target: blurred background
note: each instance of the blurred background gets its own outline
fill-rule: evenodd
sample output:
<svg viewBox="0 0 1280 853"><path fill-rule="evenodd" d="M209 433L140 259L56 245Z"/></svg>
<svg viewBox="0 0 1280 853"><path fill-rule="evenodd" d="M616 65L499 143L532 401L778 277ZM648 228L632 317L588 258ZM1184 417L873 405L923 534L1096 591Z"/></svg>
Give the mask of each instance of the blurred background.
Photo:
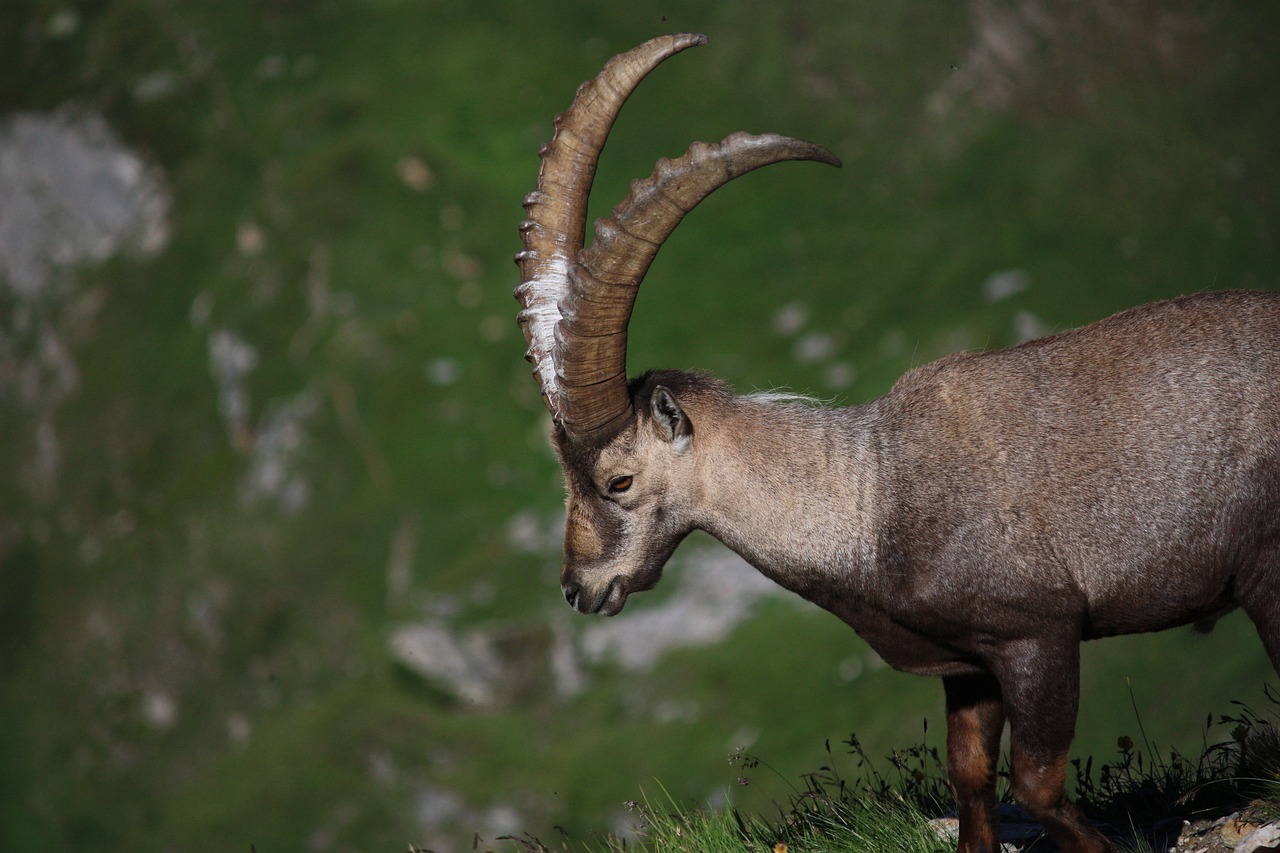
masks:
<svg viewBox="0 0 1280 853"><path fill-rule="evenodd" d="M711 43L666 62L628 103L603 158L592 211L602 214L659 158L737 130L785 132L827 144L846 166L780 165L728 185L686 220L653 266L631 328L631 366L710 369L745 391L786 387L848 405L881 395L905 369L953 350L1003 346L1161 297L1208 288L1275 288L1280 267L1280 6L1251 2L980 0L958 3L634 2L7 0L0 16L0 850L464 850L522 832L573 847L632 824L624 802L647 796L764 810L854 732L873 755L943 737L940 685L889 671L843 624L770 586L714 541L696 536L679 549L663 584L608 621L573 616L557 589L563 490L514 315L516 228L555 114L608 57L665 31L702 30ZM1120 734L1193 753L1222 734L1205 719L1277 683L1250 624L1237 614L1203 637L1186 630L1088 645L1078 755L1113 756ZM744 787L728 758L741 748L763 760Z"/></svg>

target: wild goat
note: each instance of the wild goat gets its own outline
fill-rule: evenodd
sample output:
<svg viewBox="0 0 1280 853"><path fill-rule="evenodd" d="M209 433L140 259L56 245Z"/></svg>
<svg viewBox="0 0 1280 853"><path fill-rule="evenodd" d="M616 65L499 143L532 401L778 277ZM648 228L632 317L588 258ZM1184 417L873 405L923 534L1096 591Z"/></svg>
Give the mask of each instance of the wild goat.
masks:
<svg viewBox="0 0 1280 853"><path fill-rule="evenodd" d="M538 187L525 201L519 313L568 486L563 593L580 613L618 614L631 593L653 587L677 544L693 529L707 530L774 581L839 616L898 670L942 677L946 694L948 772L960 814L959 851L997 850L996 771L1001 732L1009 721L1014 794L1066 851L1103 851L1111 845L1065 797L1064 771L1077 713L1080 641L1210 620L1239 604L1253 621L1272 661L1280 672L1280 293L1210 292L1138 307L1080 329L995 352L955 354L907 373L884 398L850 408L822 409L735 395L725 383L702 375L662 370L627 381L626 330L637 289L655 253L683 216L711 191L749 170L783 160L840 161L818 145L775 135L734 134L714 145L695 143L681 159L661 162L595 230L595 242L583 251L586 204L598 155L619 109L639 81L664 59L706 38L684 34L658 38L611 60L556 120L554 137L542 150Z"/></svg>

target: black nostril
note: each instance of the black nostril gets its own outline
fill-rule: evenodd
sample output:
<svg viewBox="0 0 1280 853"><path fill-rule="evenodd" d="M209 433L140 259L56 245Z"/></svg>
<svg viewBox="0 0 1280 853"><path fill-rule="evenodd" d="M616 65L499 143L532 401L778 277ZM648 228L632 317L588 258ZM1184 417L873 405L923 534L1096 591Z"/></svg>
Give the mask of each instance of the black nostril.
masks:
<svg viewBox="0 0 1280 853"><path fill-rule="evenodd" d="M577 601L581 588L579 584L571 582L565 582L562 587L565 597L570 606L576 609Z"/></svg>

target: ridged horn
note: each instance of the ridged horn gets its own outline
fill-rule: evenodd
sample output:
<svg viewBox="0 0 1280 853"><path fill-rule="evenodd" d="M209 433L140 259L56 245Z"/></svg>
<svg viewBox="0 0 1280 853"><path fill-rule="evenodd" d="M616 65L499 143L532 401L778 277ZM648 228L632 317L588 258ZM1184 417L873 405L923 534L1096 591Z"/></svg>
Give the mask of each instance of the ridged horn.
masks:
<svg viewBox="0 0 1280 853"><path fill-rule="evenodd" d="M538 152L541 160L536 189L523 200L528 215L520 227L525 249L514 257L521 270L521 282L514 294L524 308L517 317L528 346L526 357L534 366L534 375L554 419L563 422L566 418L557 373L555 329L561 318L560 302L569 292L569 273L583 245L587 204L598 157L622 105L641 80L661 62L684 49L706 43L705 35L686 33L657 37L630 51L613 57L593 80L581 84L570 107L555 118L553 138Z"/></svg>
<svg viewBox="0 0 1280 853"><path fill-rule="evenodd" d="M731 180L759 167L788 160L811 160L839 166L841 161L823 147L803 140L773 134L755 135L736 133L715 144L694 143L679 160L659 160L650 178L633 182L628 197L615 208L611 217L596 222L594 241L570 270L570 291L560 306L563 315L556 334L565 426L572 435L610 435L631 417L626 375L627 327L639 286L659 249L684 216L706 197Z"/></svg>
<svg viewBox="0 0 1280 853"><path fill-rule="evenodd" d="M734 178L765 165L786 160L812 160L840 166L839 160L822 146L789 137L735 133L717 144L696 143L678 160L660 160L650 178L634 182L626 199L614 209L613 215L596 223L594 244L583 252L586 204L598 156L619 109L644 76L666 58L686 48L705 43L704 35L682 34L657 38L611 60L597 77L581 86L570 108L556 118L554 138L543 149L537 189L524 200L530 216L520 225L526 248L516 256L523 278L515 293L523 307L518 318L529 346L526 353L552 416L573 441L603 441L618 431L633 417L626 379L626 331L638 288L659 248L684 216L712 192Z"/></svg>

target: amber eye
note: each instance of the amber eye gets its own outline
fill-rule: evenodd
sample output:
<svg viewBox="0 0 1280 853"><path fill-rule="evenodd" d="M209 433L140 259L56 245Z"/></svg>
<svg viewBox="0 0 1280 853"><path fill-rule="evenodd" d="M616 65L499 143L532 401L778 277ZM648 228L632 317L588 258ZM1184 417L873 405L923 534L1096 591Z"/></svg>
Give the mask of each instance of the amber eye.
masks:
<svg viewBox="0 0 1280 853"><path fill-rule="evenodd" d="M609 481L608 486L609 491L616 494L627 491L631 486L633 482L633 477L628 475L624 475L613 478Z"/></svg>

